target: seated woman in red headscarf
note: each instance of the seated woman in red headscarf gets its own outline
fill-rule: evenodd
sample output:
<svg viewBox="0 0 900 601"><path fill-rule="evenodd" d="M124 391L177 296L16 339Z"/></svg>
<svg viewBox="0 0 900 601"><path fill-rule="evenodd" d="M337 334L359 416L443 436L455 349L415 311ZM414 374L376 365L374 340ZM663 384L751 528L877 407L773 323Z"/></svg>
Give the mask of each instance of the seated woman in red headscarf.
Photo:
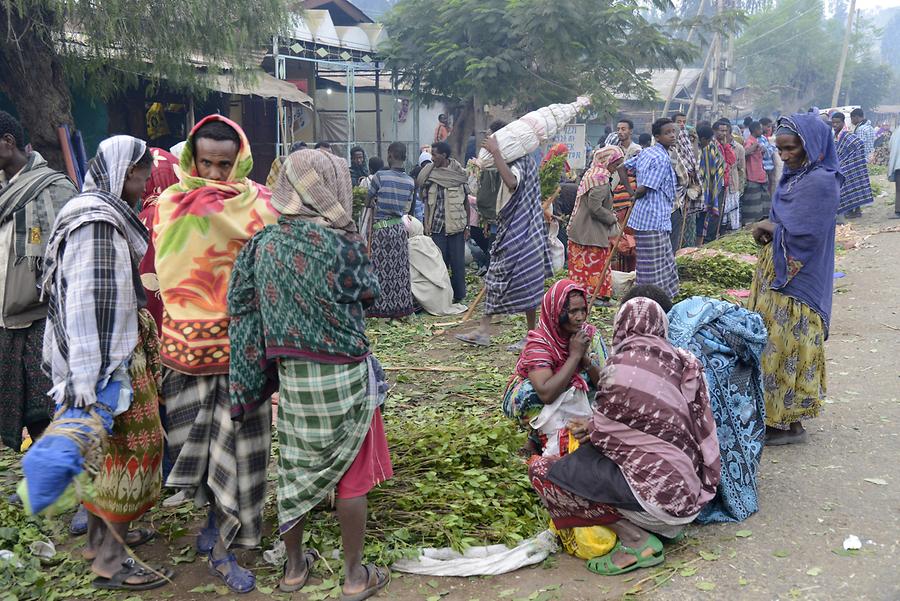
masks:
<svg viewBox="0 0 900 601"><path fill-rule="evenodd" d="M625 303L617 314L614 326L613 353L603 369L590 420L570 422L572 433L580 445L577 450L559 459L543 457L532 461L528 472L533 486L547 508L557 529L604 525L615 531L619 541L609 554L588 561L588 569L601 575L613 575L664 563L663 545L653 533L673 539L714 498L720 477L720 452L702 364L686 350L676 348L667 340L668 320L659 303L641 296Z"/></svg>
<svg viewBox="0 0 900 601"><path fill-rule="evenodd" d="M565 425L571 418L590 416L589 389L596 387L601 369L606 357L606 351L600 335L595 327L587 323L587 292L572 280L564 279L555 283L543 296L539 326L527 334L526 342L506 391L503 406L507 416L516 420L530 434L525 450L532 454L559 457L567 452L568 430Z"/></svg>

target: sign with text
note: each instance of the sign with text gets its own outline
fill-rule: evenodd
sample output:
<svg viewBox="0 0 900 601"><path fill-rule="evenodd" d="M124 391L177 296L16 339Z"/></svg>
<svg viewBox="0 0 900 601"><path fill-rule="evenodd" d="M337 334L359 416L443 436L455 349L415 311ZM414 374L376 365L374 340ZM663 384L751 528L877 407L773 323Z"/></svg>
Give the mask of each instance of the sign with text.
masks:
<svg viewBox="0 0 900 601"><path fill-rule="evenodd" d="M558 143L563 143L569 148L568 161L572 169L584 169L586 165L586 124L569 124L562 129L559 133L550 140L548 147Z"/></svg>

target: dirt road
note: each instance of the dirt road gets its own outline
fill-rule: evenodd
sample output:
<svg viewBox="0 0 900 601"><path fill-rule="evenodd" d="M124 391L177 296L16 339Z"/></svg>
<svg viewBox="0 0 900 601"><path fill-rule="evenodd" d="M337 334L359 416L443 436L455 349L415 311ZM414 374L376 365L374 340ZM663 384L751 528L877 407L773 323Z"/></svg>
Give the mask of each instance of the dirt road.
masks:
<svg viewBox="0 0 900 601"><path fill-rule="evenodd" d="M847 275L836 281L833 324L827 348L829 389L825 415L807 424L811 437L808 445L765 449L762 462L760 484L760 511L744 523L691 528L687 542L668 550L666 566L620 578L603 578L587 572L583 562L560 553L541 566L491 578L425 578L399 575L379 598L401 601L588 600L619 599L631 592L643 598L669 601L688 599L900 600L898 560L900 549L900 464L897 460L900 408L900 231L877 232L899 224L883 219L887 211L882 199L855 228L870 235L858 249L840 256L837 269ZM191 592L212 583L203 560L176 565L178 573L175 585L140 595L144 599L204 600L236 598L209 590ZM177 528L177 543L170 546L160 541L141 549L140 555L151 563L171 563L174 555L194 541L187 523L153 524L170 534ZM277 573L260 569L260 591L239 598L250 601L275 598L305 600L307 595L271 595ZM841 543L852 534L863 540L863 550L845 554ZM257 552L247 552L246 559L251 566L258 558ZM470 352L447 342L453 353ZM508 331L503 337L513 341L516 332ZM479 353L503 353L496 349Z"/></svg>

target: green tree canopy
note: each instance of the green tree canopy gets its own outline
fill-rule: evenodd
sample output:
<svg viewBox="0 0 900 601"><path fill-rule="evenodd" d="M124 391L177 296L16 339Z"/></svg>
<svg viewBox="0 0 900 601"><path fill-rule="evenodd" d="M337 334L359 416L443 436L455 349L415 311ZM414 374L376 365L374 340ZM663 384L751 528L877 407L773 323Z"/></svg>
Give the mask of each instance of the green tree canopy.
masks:
<svg viewBox="0 0 900 601"><path fill-rule="evenodd" d="M439 97L462 101L466 108L454 131L456 146L475 129L471 116L483 104L506 104L523 111L553 102L571 102L577 94L592 94L595 109L611 111L615 106L614 94L626 93L636 97L653 98L648 78L650 68L668 67L694 56L694 47L674 39L670 31L643 18L641 4L635 0L413 0L400 0L385 20L390 40L385 53L388 64L404 73L401 79L423 98ZM661 9L670 5L666 0L654 0L653 4Z"/></svg>
<svg viewBox="0 0 900 601"><path fill-rule="evenodd" d="M259 61L258 51L271 45L272 36L280 33L288 22L291 0L243 0L237 3L218 0L144 0L137 2L119 0L0 0L0 29L7 34L0 41L0 88L14 104L36 147L58 163L59 151L55 128L62 123L72 123L69 90L70 82L102 98L134 85L140 76L158 81L164 78L174 87L197 87L200 66L231 69L235 74Z"/></svg>
<svg viewBox="0 0 900 601"><path fill-rule="evenodd" d="M757 101L755 108L760 112L776 111L786 113L804 110L812 105L830 107L846 26L846 10L841 18L825 16L825 8L821 0L779 0L773 8L754 15L736 45L736 71L745 76L749 85L755 90ZM857 104L870 108L883 99L891 84L889 70L875 59L871 52L876 35L871 24L864 20L855 26L839 98L840 103ZM832 8L839 8L840 2L832 2Z"/></svg>

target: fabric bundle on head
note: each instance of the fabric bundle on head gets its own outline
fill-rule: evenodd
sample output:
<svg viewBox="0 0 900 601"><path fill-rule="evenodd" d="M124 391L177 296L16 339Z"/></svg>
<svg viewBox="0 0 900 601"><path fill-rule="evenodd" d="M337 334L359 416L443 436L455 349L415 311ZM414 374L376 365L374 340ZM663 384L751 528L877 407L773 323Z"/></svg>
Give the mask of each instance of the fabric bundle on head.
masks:
<svg viewBox="0 0 900 601"><path fill-rule="evenodd" d="M591 428L591 443L618 465L644 510L667 524L682 524L693 520L705 504L714 497L720 477L720 459L715 420L711 411L707 387L700 362L687 351L673 347L667 340L668 320L660 305L648 298L638 297L626 302L620 309L614 324L614 351L603 371Z"/></svg>
<svg viewBox="0 0 900 601"><path fill-rule="evenodd" d="M334 230L341 230L352 233L357 231L352 219L352 189L348 167L345 160L329 153L324 153L313 150L301 150L290 155L286 160L274 190L272 201L274 207L283 215L294 216Z"/></svg>
<svg viewBox="0 0 900 601"><path fill-rule="evenodd" d="M571 293L579 293L587 303L587 295L585 289L570 279L564 279L555 283L544 295L541 306L540 320L537 328L528 332L525 346L516 364L516 373L523 378L528 378L530 372L536 369L550 369L555 372L569 359L569 337L565 335L559 322ZM576 370L571 379L570 385L582 391L588 391L588 384ZM585 324L584 331L589 338L593 338L597 328L589 324Z"/></svg>

